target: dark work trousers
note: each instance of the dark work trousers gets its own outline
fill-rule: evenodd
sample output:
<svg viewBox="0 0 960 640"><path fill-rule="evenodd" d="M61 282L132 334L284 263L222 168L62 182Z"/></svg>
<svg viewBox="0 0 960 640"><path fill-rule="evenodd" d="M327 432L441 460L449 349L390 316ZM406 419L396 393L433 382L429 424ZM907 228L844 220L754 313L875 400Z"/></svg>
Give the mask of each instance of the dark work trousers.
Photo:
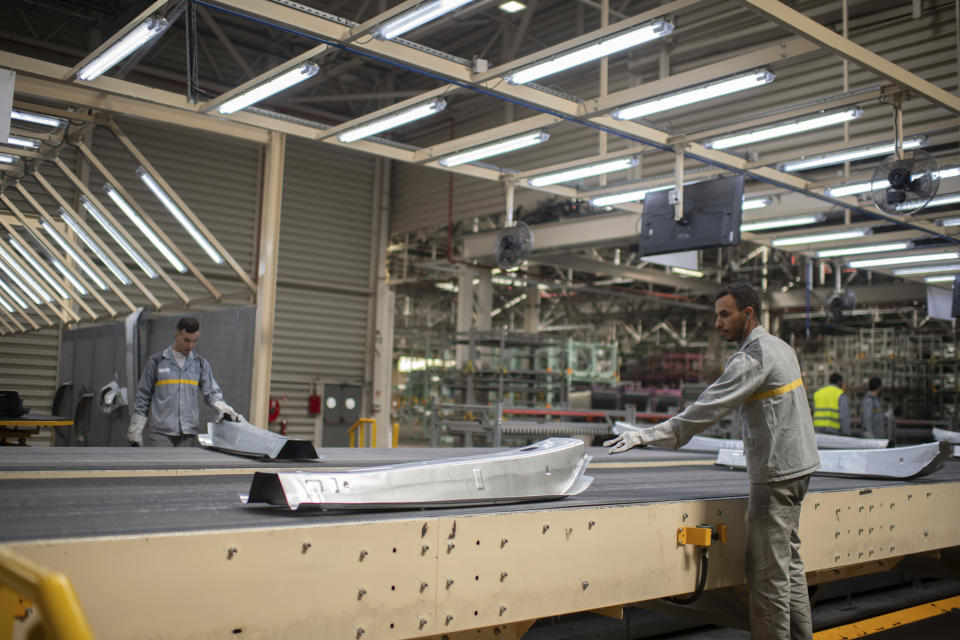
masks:
<svg viewBox="0 0 960 640"><path fill-rule="evenodd" d="M151 431L149 441L149 446L154 447L193 447L198 446L197 436L192 434L186 435L176 435L156 434Z"/></svg>

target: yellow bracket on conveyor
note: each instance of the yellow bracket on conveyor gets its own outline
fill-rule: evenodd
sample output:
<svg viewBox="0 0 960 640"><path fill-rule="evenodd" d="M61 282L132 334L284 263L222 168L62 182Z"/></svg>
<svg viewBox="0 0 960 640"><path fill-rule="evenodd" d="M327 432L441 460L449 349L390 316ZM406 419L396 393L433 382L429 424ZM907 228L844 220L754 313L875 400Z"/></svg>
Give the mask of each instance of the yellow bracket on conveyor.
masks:
<svg viewBox="0 0 960 640"><path fill-rule="evenodd" d="M721 543L726 543L726 527L724 524L712 525L703 524L697 527L689 526L683 526L678 528L677 535L677 545L684 545L688 544L703 547L709 546L715 541Z"/></svg>
<svg viewBox="0 0 960 640"><path fill-rule="evenodd" d="M54 640L93 640L94 636L71 583L65 575L47 569L4 548L0 548L0 639L4 640L13 636L13 617L22 617L27 613L23 609L26 605L18 595L36 602L41 613L41 625L43 637Z"/></svg>

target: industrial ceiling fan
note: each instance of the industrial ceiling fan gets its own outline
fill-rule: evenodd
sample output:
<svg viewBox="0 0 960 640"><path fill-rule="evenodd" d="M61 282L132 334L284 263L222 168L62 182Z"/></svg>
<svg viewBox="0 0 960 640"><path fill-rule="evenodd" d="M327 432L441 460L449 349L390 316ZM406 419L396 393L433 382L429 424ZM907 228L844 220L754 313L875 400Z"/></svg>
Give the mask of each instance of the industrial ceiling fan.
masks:
<svg viewBox="0 0 960 640"><path fill-rule="evenodd" d="M519 266L531 256L534 244L534 238L533 233L527 225L520 221L514 221L514 209L513 202L514 186L512 182L506 182L506 212L505 227L498 232L494 249L495 258L499 267L507 269Z"/></svg>
<svg viewBox="0 0 960 640"><path fill-rule="evenodd" d="M894 215L909 215L921 210L936 196L940 183L939 165L935 157L920 148L909 151L903 150L903 138L901 97L898 93L893 100L894 114L895 152L883 160L876 168L871 183L871 197L876 207L882 212Z"/></svg>

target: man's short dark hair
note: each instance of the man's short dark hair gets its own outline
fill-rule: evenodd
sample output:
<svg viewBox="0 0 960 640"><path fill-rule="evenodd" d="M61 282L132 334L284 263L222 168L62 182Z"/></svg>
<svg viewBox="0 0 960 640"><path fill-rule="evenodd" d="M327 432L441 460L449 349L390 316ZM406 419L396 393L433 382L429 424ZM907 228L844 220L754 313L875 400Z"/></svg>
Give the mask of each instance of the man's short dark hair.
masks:
<svg viewBox="0 0 960 640"><path fill-rule="evenodd" d="M869 391L875 391L879 389L882 385L882 380L878 377L871 377L868 382L868 387Z"/></svg>
<svg viewBox="0 0 960 640"><path fill-rule="evenodd" d="M838 385L842 383L843 379L842 375L838 373L833 373L829 378L829 383L834 385Z"/></svg>
<svg viewBox="0 0 960 640"><path fill-rule="evenodd" d="M179 331L183 331L186 333L193 333L198 331L200 324L198 318L194 317L180 317L175 328Z"/></svg>
<svg viewBox="0 0 960 640"><path fill-rule="evenodd" d="M714 298L714 302L727 295L731 295L734 299L737 305L737 309L741 311L748 307L752 308L758 319L761 312L761 297L758 291L752 286L746 283L740 282L727 285L715 293Z"/></svg>

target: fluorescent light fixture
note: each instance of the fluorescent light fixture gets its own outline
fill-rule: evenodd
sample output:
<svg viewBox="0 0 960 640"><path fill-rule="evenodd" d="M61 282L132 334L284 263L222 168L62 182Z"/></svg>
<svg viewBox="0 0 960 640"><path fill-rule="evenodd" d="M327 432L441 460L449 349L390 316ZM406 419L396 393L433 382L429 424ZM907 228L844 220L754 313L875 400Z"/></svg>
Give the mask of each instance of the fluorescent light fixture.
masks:
<svg viewBox="0 0 960 640"><path fill-rule="evenodd" d="M490 144L472 149L443 158L438 163L443 166L450 167L472 162L485 158L536 145L549 139L549 134L543 131L537 131L503 140Z"/></svg>
<svg viewBox="0 0 960 640"><path fill-rule="evenodd" d="M253 87L226 101L217 108L218 112L222 114L232 114L266 98L280 92L313 76L318 72L319 66L315 63L309 62L300 65L281 74L259 85Z"/></svg>
<svg viewBox="0 0 960 640"><path fill-rule="evenodd" d="M593 206L601 207L630 202L636 202L643 201L647 193L665 190L674 189L676 186L671 184L616 194L601 196L590 200Z"/></svg>
<svg viewBox="0 0 960 640"><path fill-rule="evenodd" d="M960 253L956 252L939 252L941 253L916 254L887 258L869 259L853 261L847 263L850 268L864 268L890 266L904 264L931 262L942 260L950 260L960 258Z"/></svg>
<svg viewBox="0 0 960 640"><path fill-rule="evenodd" d="M82 68L77 74L77 79L84 81L92 81L114 66L151 40L164 32L169 24L167 20L158 16L151 16L128 33L106 50Z"/></svg>
<svg viewBox="0 0 960 640"><path fill-rule="evenodd" d="M35 304L40 304L44 301L48 302L52 302L52 298L31 275L29 275L3 247L0 247L0 256L3 260L0 263L0 267L7 275L12 280L32 299ZM23 284L24 280L30 287ZM7 265L13 269L12 273Z"/></svg>
<svg viewBox="0 0 960 640"><path fill-rule="evenodd" d="M143 166L138 166L136 173L151 191L206 253L215 264L222 264L225 260L189 219L186 215Z"/></svg>
<svg viewBox="0 0 960 640"><path fill-rule="evenodd" d="M97 274L90 265L60 234L54 227L45 220L41 224L44 230L64 251L81 268L100 290L107 290L107 284Z"/></svg>
<svg viewBox="0 0 960 640"><path fill-rule="evenodd" d="M695 270L681 267L671 266L670 269L671 273L678 275L687 277L700 278L704 277L703 271Z"/></svg>
<svg viewBox="0 0 960 640"><path fill-rule="evenodd" d="M761 197L763 198L744 199L742 203L742 210L749 210L763 208L770 205L772 202L772 197Z"/></svg>
<svg viewBox="0 0 960 640"><path fill-rule="evenodd" d="M631 156L624 158L590 165L532 177L527 181L531 186L536 187L568 182L579 179L628 169L638 164L637 157Z"/></svg>
<svg viewBox="0 0 960 640"><path fill-rule="evenodd" d="M516 0L509 0L506 2L504 2L499 5L499 9L507 13L513 14L523 10L527 8L525 4Z"/></svg>
<svg viewBox="0 0 960 640"><path fill-rule="evenodd" d="M108 220L102 211L101 211L88 199L81 194L80 199L81 204L90 214L117 243L150 279L156 279L159 275L146 260L118 231Z"/></svg>
<svg viewBox="0 0 960 640"><path fill-rule="evenodd" d="M5 164L15 164L19 162L19 156L14 156L7 154L0 154L0 163Z"/></svg>
<svg viewBox="0 0 960 640"><path fill-rule="evenodd" d="M167 244L162 241L152 228L148 226L141 216L135 211L112 185L105 183L103 188L106 193L140 231L155 247L179 273L186 273L186 267L182 262L174 253Z"/></svg>
<svg viewBox="0 0 960 640"><path fill-rule="evenodd" d="M832 197L840 197L850 195L855 195L867 192L873 190L873 183L870 181L827 188L825 194ZM953 167L935 172L941 179L956 177L960 176L960 167ZM886 180L882 180L876 188L885 188L889 185Z"/></svg>
<svg viewBox="0 0 960 640"><path fill-rule="evenodd" d="M27 309L28 306L24 300L2 279L0 279L0 286L7 295L19 306L23 309ZM12 309L7 309L12 312Z"/></svg>
<svg viewBox="0 0 960 640"><path fill-rule="evenodd" d="M946 227L953 226L960 226L960 217L951 217L953 218L948 218L937 220L935 224Z"/></svg>
<svg viewBox="0 0 960 640"><path fill-rule="evenodd" d="M14 307L10 305L4 297L0 296L0 304L7 312L11 314L15 311Z"/></svg>
<svg viewBox="0 0 960 640"><path fill-rule="evenodd" d="M706 147L714 149L725 149L763 141L804 132L857 119L862 116L862 111L858 109L851 109L843 111L799 120L785 124L761 129L746 133L718 139L705 143Z"/></svg>
<svg viewBox="0 0 960 640"><path fill-rule="evenodd" d="M63 121L57 118L13 109L11 112L11 118L22 121L45 126L58 127L62 125Z"/></svg>
<svg viewBox="0 0 960 640"><path fill-rule="evenodd" d="M673 109L756 87L764 85L774 81L775 75L764 69L743 74L697 87L676 92L648 100L616 110L611 113L612 117L619 120L630 120Z"/></svg>
<svg viewBox="0 0 960 640"><path fill-rule="evenodd" d="M59 260L51 256L48 258L58 272L62 275L81 296L87 295L88 291Z"/></svg>
<svg viewBox="0 0 960 640"><path fill-rule="evenodd" d="M925 205L927 208L952 204L960 203L960 194L955 193L941 196L937 196L933 198ZM897 206L897 211L912 211L920 208L924 205L922 201L919 201L911 203L902 203Z"/></svg>
<svg viewBox="0 0 960 640"><path fill-rule="evenodd" d="M34 139L25 138L14 136L7 137L7 144L31 149L38 149L40 146L40 142Z"/></svg>
<svg viewBox="0 0 960 640"><path fill-rule="evenodd" d="M871 234L872 230L868 228L862 228L843 231L773 239L771 243L774 247L810 244L843 240L862 237Z"/></svg>
<svg viewBox="0 0 960 640"><path fill-rule="evenodd" d="M345 131L337 135L340 141L346 143L353 142L376 134L440 112L446 107L446 102L441 99L435 99L428 102L412 107Z"/></svg>
<svg viewBox="0 0 960 640"><path fill-rule="evenodd" d="M123 285L127 285L131 284L131 280L123 272L116 263L112 261L106 253L66 210L60 207L59 212L61 217L68 226L115 276Z"/></svg>
<svg viewBox="0 0 960 640"><path fill-rule="evenodd" d="M433 0L422 4L378 26L373 32L376 37L387 40L395 38L422 25L473 1L471 0Z"/></svg>
<svg viewBox="0 0 960 640"><path fill-rule="evenodd" d="M960 264L949 264L945 265L930 265L915 267L911 267L893 270L893 275L898 276L915 275L929 273L936 273L960 271Z"/></svg>
<svg viewBox="0 0 960 640"><path fill-rule="evenodd" d="M509 74L505 78L510 84L525 84L570 68L581 65L668 35L673 32L674 27L671 23L659 19L635 28L622 32L569 52Z"/></svg>
<svg viewBox="0 0 960 640"><path fill-rule="evenodd" d="M876 253L909 249L913 247L913 243L909 241L897 242L839 248L821 250L817 252L817 258L835 257Z"/></svg>
<svg viewBox="0 0 960 640"><path fill-rule="evenodd" d="M817 214L813 215L809 215L786 218L764 220L745 223L741 224L740 230L743 232L752 232L765 230L800 226L822 222L826 217L822 214Z"/></svg>
<svg viewBox="0 0 960 640"><path fill-rule="evenodd" d="M892 154L895 150L894 143L874 145L827 154L815 156L785 163L781 168L788 172L800 171L867 158ZM928 145L928 138L921 137L904 140L901 148L908 150L919 148Z"/></svg>
<svg viewBox="0 0 960 640"><path fill-rule="evenodd" d="M21 256L48 284L52 288L56 291L59 296L64 299L70 299L69 295L66 291L53 277L46 268L39 263L33 257L15 238L9 236L8 241Z"/></svg>
<svg viewBox="0 0 960 640"><path fill-rule="evenodd" d="M932 283L953 282L956 276L950 275L941 275L939 276L930 276L924 277L924 283Z"/></svg>

